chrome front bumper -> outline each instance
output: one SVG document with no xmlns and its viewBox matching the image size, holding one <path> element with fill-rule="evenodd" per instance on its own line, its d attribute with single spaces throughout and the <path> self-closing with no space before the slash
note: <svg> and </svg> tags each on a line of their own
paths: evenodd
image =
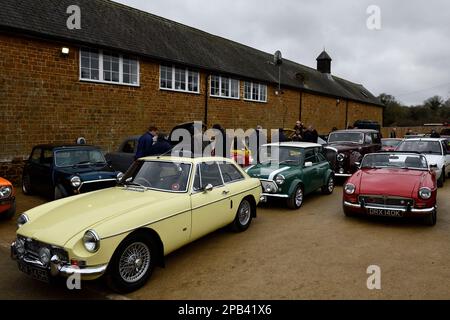
<svg viewBox="0 0 450 320">
<path fill-rule="evenodd" d="M 107 268 L 107 264 L 103 265 L 87 267 L 80 267 L 68 264 L 61 261 L 57 255 L 52 256 L 50 263 L 45 267 L 40 260 L 31 259 L 26 256 L 19 257 L 16 248 L 14 241 L 11 245 L 11 259 L 15 261 L 19 261 L 28 265 L 36 268 L 45 269 L 49 272 L 51 276 L 55 277 L 59 276 L 68 277 L 75 274 L 79 274 L 82 280 L 88 280 L 97 278 L 101 276 L 105 273 Z"/>
<path fill-rule="evenodd" d="M 284 194 L 275 194 L 267 193 L 263 193 L 262 196 L 265 197 L 269 197 L 284 198 L 289 198 L 289 196 Z"/>
<path fill-rule="evenodd" d="M 375 206 L 367 205 L 363 206 L 360 204 L 356 204 L 345 201 L 344 202 L 344 206 L 357 209 L 375 209 L 388 210 L 404 212 L 408 212 L 422 214 L 427 214 L 431 213 L 438 208 L 435 207 L 420 209 L 412 208 L 409 210 L 406 208 L 399 207 L 379 206 Z"/>
<path fill-rule="evenodd" d="M 352 175 L 353 174 L 338 173 L 333 174 L 336 176 L 334 177 L 351 177 Z"/>
</svg>

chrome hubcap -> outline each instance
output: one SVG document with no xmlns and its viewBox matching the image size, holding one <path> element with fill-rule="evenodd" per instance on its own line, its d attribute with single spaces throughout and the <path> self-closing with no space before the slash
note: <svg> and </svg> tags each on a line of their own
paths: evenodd
<svg viewBox="0 0 450 320">
<path fill-rule="evenodd" d="M 296 193 L 295 198 L 295 202 L 298 207 L 300 207 L 303 201 L 303 193 L 301 188 L 299 188 Z"/>
<path fill-rule="evenodd" d="M 238 217 L 240 224 L 244 226 L 248 224 L 250 220 L 251 216 L 251 207 L 248 201 L 243 201 L 239 209 L 238 216 Z"/>
<path fill-rule="evenodd" d="M 328 188 L 329 192 L 332 192 L 334 189 L 334 180 L 332 177 L 329 179 Z"/>
<path fill-rule="evenodd" d="M 133 283 L 138 281 L 144 277 L 148 270 L 150 265 L 150 251 L 147 245 L 143 243 L 139 242 L 132 244 L 125 249 L 119 261 L 119 271 L 121 278 L 125 281 L 129 283 Z"/>
</svg>

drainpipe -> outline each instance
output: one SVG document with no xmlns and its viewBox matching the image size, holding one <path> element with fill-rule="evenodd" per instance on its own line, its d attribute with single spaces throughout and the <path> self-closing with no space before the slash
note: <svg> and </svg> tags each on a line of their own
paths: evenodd
<svg viewBox="0 0 450 320">
<path fill-rule="evenodd" d="M 346 101 L 346 106 L 345 121 L 345 125 L 344 129 L 347 129 L 348 125 L 348 98 Z"/>
<path fill-rule="evenodd" d="M 209 95 L 208 89 L 208 85 L 210 77 L 210 74 L 208 74 L 206 75 L 205 88 L 205 98 L 204 115 L 204 123 L 208 128 L 208 93 Z"/>
<path fill-rule="evenodd" d="M 303 91 L 300 90 L 300 95 L 299 110 L 299 121 L 302 121 L 302 103 Z"/>
</svg>

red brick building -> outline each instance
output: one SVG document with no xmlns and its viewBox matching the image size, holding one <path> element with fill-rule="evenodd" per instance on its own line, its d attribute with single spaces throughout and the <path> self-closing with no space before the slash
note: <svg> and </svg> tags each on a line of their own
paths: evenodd
<svg viewBox="0 0 450 320">
<path fill-rule="evenodd" d="M 298 119 L 315 126 L 321 134 L 328 133 L 332 127 L 343 128 L 359 119 L 382 120 L 382 105 L 370 92 L 361 85 L 331 75 L 331 59 L 324 51 L 318 58 L 317 70 L 285 59 L 281 67 L 281 94 L 278 90 L 279 80 L 278 67 L 272 63 L 273 55 L 166 19 L 106 0 L 50 0 L 30 1 L 2 0 L 0 11 L 0 135 L 0 175 L 15 180 L 20 172 L 20 163 L 29 153 L 33 145 L 44 143 L 73 143 L 77 137 L 84 136 L 89 143 L 101 146 L 107 151 L 115 149 L 124 137 L 142 133 L 151 122 L 167 132 L 177 123 L 196 120 L 203 121 L 209 126 L 217 122 L 226 128 L 251 128 L 259 124 L 266 128 L 292 127 Z M 67 7 L 77 5 L 81 10 L 81 29 L 69 29 Z"/>
</svg>

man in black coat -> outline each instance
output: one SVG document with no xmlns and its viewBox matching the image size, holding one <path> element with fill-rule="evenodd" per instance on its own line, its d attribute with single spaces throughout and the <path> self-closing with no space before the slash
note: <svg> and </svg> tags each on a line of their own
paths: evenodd
<svg viewBox="0 0 450 320">
<path fill-rule="evenodd" d="M 135 157 L 135 159 L 137 159 L 148 156 L 152 154 L 152 148 L 155 141 L 154 140 L 158 133 L 158 129 L 154 126 L 149 126 L 149 128 L 147 132 L 140 137 L 138 141 L 138 145 Z"/>
</svg>

